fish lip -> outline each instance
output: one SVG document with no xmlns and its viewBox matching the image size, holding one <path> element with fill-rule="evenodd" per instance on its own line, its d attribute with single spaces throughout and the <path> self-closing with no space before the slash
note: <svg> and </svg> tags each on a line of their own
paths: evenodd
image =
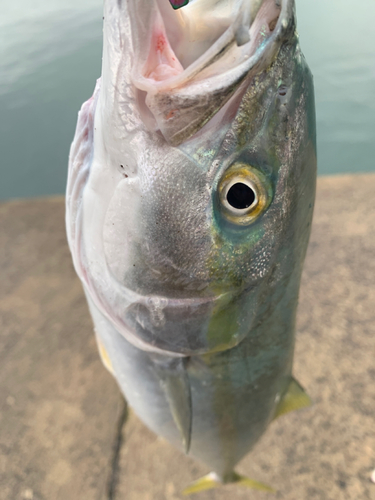
<svg viewBox="0 0 375 500">
<path fill-rule="evenodd" d="M 176 299 L 153 295 L 142 295 L 136 294 L 133 301 L 124 309 L 121 317 L 116 316 L 116 311 L 107 311 L 110 318 L 122 335 L 134 345 L 146 351 L 159 353 L 172 356 L 192 356 L 210 354 L 226 351 L 235 347 L 244 339 L 252 325 L 257 309 L 256 287 L 252 284 L 245 287 L 206 297 L 180 298 Z M 233 322 L 234 329 L 229 336 L 227 328 L 217 330 L 217 319 L 224 312 L 232 317 L 238 309 L 243 307 L 246 302 L 246 321 Z M 247 300 L 252 296 L 251 305 Z"/>
<path fill-rule="evenodd" d="M 139 302 L 144 304 L 159 303 L 167 304 L 169 308 L 170 307 L 182 307 L 180 306 L 194 307 L 198 305 L 214 303 L 220 300 L 225 296 L 229 295 L 229 292 L 225 292 L 225 293 L 217 295 L 204 297 L 191 297 L 175 298 L 158 295 L 140 295 L 141 299 Z"/>
<path fill-rule="evenodd" d="M 213 313 L 232 306 L 232 301 L 237 302 L 232 292 L 211 297 L 179 299 L 170 299 L 151 296 L 143 296 L 141 300 L 136 301 L 129 305 L 122 320 L 123 325 L 137 342 L 141 341 L 147 346 L 147 350 L 180 356 L 201 355 L 226 350 L 232 348 L 242 340 L 243 335 L 237 334 L 224 342 L 219 339 L 211 339 L 207 336 Z"/>
</svg>

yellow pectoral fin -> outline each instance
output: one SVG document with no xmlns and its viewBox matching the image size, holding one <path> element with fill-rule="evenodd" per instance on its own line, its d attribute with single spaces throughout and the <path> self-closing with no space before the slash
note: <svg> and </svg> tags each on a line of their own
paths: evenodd
<svg viewBox="0 0 375 500">
<path fill-rule="evenodd" d="M 274 419 L 275 419 L 284 414 L 295 410 L 311 406 L 312 402 L 310 398 L 305 391 L 301 385 L 292 377 L 292 378 L 286 391 L 281 399 L 278 404 L 275 412 Z"/>
<path fill-rule="evenodd" d="M 98 338 L 97 339 L 98 349 L 102 362 L 107 370 L 114 376 L 114 372 L 111 360 L 104 346 Z"/>
</svg>

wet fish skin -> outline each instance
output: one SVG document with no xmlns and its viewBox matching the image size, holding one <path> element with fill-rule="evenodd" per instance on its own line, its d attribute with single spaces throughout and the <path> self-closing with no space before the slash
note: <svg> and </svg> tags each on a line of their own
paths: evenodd
<svg viewBox="0 0 375 500">
<path fill-rule="evenodd" d="M 84 284 L 97 336 L 111 363 L 111 368 L 130 405 L 151 429 L 182 449 L 190 447 L 189 453 L 207 464 L 222 480 L 232 477 L 234 466 L 252 447 L 268 426 L 291 383 L 296 311 L 300 278 L 311 226 L 316 173 L 315 119 L 312 77 L 301 53 L 295 29 L 293 2 L 283 2 L 284 14 L 273 42 L 276 49 L 263 54 L 248 71 L 239 72 L 230 85 L 217 94 L 220 120 L 210 117 L 212 102 L 200 105 L 195 127 L 187 131 L 182 127 L 178 140 L 165 129 L 165 136 L 145 125 L 145 105 L 135 87 L 132 66 L 136 52 L 125 17 L 131 1 L 120 6 L 109 0 L 106 5 L 105 39 L 102 81 L 91 100 L 81 112 L 71 153 L 67 201 L 68 237 L 77 271 Z M 240 228 L 223 216 L 218 193 L 223 177 L 235 165 L 251 166 L 270 191 L 268 208 L 251 224 Z M 185 103 L 187 112 L 191 112 L 184 97 L 190 91 L 190 105 L 195 102 L 197 83 L 171 93 L 174 103 Z M 163 88 L 149 99 L 162 109 L 167 93 Z M 176 387 L 185 397 L 176 405 L 170 404 Z M 280 25 L 284 19 L 287 26 L 283 31 Z"/>
</svg>

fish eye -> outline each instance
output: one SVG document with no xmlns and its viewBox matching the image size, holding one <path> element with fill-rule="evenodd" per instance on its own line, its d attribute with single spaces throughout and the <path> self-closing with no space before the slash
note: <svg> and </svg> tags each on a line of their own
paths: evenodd
<svg viewBox="0 0 375 500">
<path fill-rule="evenodd" d="M 238 182 L 234 181 L 234 184 L 231 185 L 227 191 L 226 196 L 226 201 L 233 209 L 238 210 L 243 210 L 247 209 L 253 205 L 257 200 L 256 192 L 253 186 L 248 183 L 242 182 Z"/>
<path fill-rule="evenodd" d="M 266 210 L 270 203 L 272 198 L 272 189 L 269 181 L 262 172 L 251 166 L 246 164 L 239 163 L 233 165 L 228 169 L 219 183 L 218 191 L 223 215 L 228 220 L 233 223 L 240 225 L 247 225 L 253 222 Z"/>
</svg>

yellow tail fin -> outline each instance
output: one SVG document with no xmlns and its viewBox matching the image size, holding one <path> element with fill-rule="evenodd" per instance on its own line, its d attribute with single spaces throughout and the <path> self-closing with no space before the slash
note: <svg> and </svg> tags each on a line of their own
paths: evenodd
<svg viewBox="0 0 375 500">
<path fill-rule="evenodd" d="M 263 483 L 259 482 L 238 474 L 234 472 L 226 479 L 223 482 L 216 473 L 212 472 L 211 473 L 199 479 L 183 490 L 183 494 L 187 495 L 219 487 L 225 484 L 234 483 L 248 488 L 255 489 L 260 491 L 275 492 L 275 490 L 269 486 Z"/>
<path fill-rule="evenodd" d="M 215 473 L 209 473 L 209 474 L 199 479 L 183 490 L 182 494 L 187 495 L 200 492 L 206 490 L 213 489 L 218 487 L 222 484 L 219 480 Z"/>
<path fill-rule="evenodd" d="M 231 482 L 239 485 L 242 486 L 254 489 L 261 491 L 265 491 L 274 493 L 277 491 L 271 487 L 270 486 L 265 484 L 241 475 L 234 473 L 234 478 Z"/>
<path fill-rule="evenodd" d="M 183 494 L 187 495 L 207 490 L 216 488 L 224 484 L 233 483 L 246 487 L 262 491 L 275 492 L 274 489 L 267 485 L 238 474 L 234 472 L 222 479 L 215 473 L 213 472 L 199 479 L 183 490 Z M 292 377 L 288 387 L 288 388 L 279 402 L 274 415 L 274 419 L 282 415 L 291 411 L 310 406 L 312 402 L 310 398 L 299 383 Z"/>
</svg>

